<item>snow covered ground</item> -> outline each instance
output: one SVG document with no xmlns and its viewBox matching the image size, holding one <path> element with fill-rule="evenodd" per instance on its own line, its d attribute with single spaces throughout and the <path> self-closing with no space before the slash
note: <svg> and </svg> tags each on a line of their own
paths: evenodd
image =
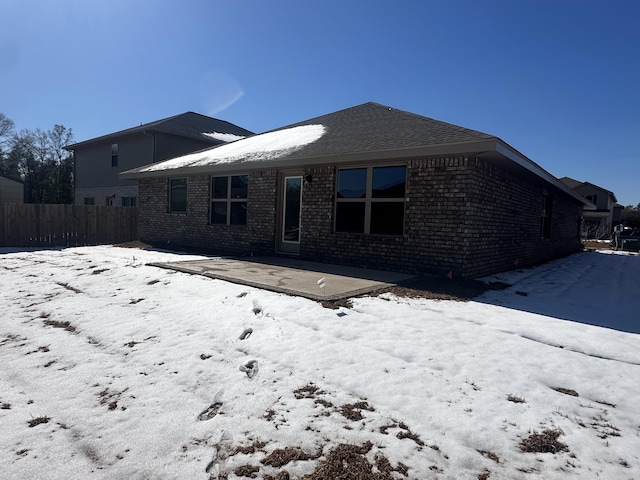
<svg viewBox="0 0 640 480">
<path fill-rule="evenodd" d="M 584 324 L 589 323 L 638 332 L 639 255 L 620 253 L 582 253 L 533 269 L 494 276 L 514 286 L 503 291 L 490 291 L 474 302 L 461 302 L 397 298 L 390 295 L 354 299 L 352 309 L 328 310 L 316 302 L 220 281 L 146 266 L 146 262 L 196 259 L 201 257 L 114 247 L 90 247 L 59 250 L 0 250 L 0 479 L 154 479 L 273 478 L 286 469 L 292 479 L 313 474 L 342 443 L 354 446 L 379 475 L 375 478 L 470 479 L 640 478 L 640 335 Z M 527 445 L 544 452 L 525 452 Z"/>
</svg>

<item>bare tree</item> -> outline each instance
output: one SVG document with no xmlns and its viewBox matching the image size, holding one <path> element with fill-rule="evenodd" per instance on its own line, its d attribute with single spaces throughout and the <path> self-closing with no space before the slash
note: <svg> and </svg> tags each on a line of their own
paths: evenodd
<svg viewBox="0 0 640 480">
<path fill-rule="evenodd" d="M 0 145 L 5 144 L 9 139 L 13 133 L 15 126 L 14 122 L 2 113 L 0 113 Z"/>
</svg>

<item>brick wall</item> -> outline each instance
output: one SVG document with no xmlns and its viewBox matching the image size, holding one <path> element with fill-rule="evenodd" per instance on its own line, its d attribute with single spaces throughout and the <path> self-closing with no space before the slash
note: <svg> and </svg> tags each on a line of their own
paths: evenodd
<svg viewBox="0 0 640 480">
<path fill-rule="evenodd" d="M 480 160 L 459 157 L 407 159 L 407 197 L 404 235 L 394 237 L 333 232 L 333 221 L 336 167 L 330 166 L 307 169 L 304 175 L 312 175 L 313 180 L 303 191 L 301 257 L 309 259 L 364 267 L 441 275 L 451 272 L 455 277 L 475 277 L 537 263 L 579 250 L 578 226 L 581 206 L 574 202 L 563 200 L 563 195 L 554 195 L 551 239 L 543 239 L 541 233 L 543 188 Z"/>
<path fill-rule="evenodd" d="M 541 234 L 543 187 L 524 180 L 481 160 L 458 157 L 407 159 L 407 185 L 404 236 L 392 236 L 350 234 L 333 231 L 336 166 L 330 165 L 306 168 L 304 174 L 307 179 L 303 191 L 300 258 L 370 268 L 442 275 L 452 272 L 455 277 L 475 277 L 536 263 L 580 249 L 578 230 L 581 207 L 553 191 L 552 239 L 543 239 Z M 274 254 L 277 219 L 278 172 L 273 169 L 251 173 L 249 177 L 247 225 L 242 227 L 209 225 L 209 176 L 192 176 L 187 179 L 187 214 L 167 214 L 167 179 L 140 180 L 140 239 L 155 244 L 167 244 L 245 254 Z"/>
<path fill-rule="evenodd" d="M 465 276 L 476 277 L 500 271 L 532 265 L 580 250 L 579 228 L 582 206 L 558 191 L 546 190 L 543 185 L 526 181 L 482 160 L 470 159 L 469 164 L 469 194 L 467 198 L 467 215 L 464 234 L 465 250 Z M 542 238 L 542 218 L 544 191 L 552 196 L 551 238 Z"/>
<path fill-rule="evenodd" d="M 251 172 L 249 179 L 246 226 L 209 225 L 210 195 L 210 176 L 190 176 L 187 180 L 187 213 L 168 213 L 168 179 L 142 179 L 139 185 L 139 231 L 141 241 L 161 245 L 168 244 L 176 246 L 210 250 L 223 253 L 227 252 L 244 255 L 273 253 L 276 212 L 276 200 L 277 172 L 273 171 Z"/>
</svg>

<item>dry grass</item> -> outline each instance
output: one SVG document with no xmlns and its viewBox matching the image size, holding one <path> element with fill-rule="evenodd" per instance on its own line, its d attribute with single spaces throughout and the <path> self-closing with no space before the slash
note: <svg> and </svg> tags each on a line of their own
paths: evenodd
<svg viewBox="0 0 640 480">
<path fill-rule="evenodd" d="M 340 407 L 339 412 L 346 418 L 353 421 L 358 421 L 364 418 L 361 412 L 362 410 L 366 410 L 372 412 L 376 410 L 365 401 L 361 401 L 353 404 L 346 404 Z"/>
<path fill-rule="evenodd" d="M 234 474 L 239 477 L 257 478 L 257 475 L 261 467 L 249 465 L 243 465 L 234 469 Z"/>
<path fill-rule="evenodd" d="M 44 325 L 46 326 L 50 326 L 56 328 L 60 328 L 72 333 L 76 333 L 76 328 L 67 321 L 59 321 L 51 320 L 47 318 L 47 319 L 43 320 Z"/>
<path fill-rule="evenodd" d="M 488 480 L 490 476 L 490 471 L 486 469 L 477 476 L 478 480 Z"/>
<path fill-rule="evenodd" d="M 488 284 L 478 280 L 471 280 L 454 279 L 450 280 L 445 276 L 441 277 L 429 276 L 422 276 L 403 284 L 383 289 L 369 295 L 378 296 L 384 293 L 391 293 L 399 297 L 414 298 L 421 298 L 441 300 L 468 301 L 490 290 L 502 290 L 511 286 L 504 283 L 496 282 Z"/>
<path fill-rule="evenodd" d="M 546 429 L 540 433 L 534 432 L 520 442 L 520 450 L 529 453 L 557 453 L 570 450 L 567 445 L 558 441 L 559 436 L 563 434 L 561 430 Z"/>
<path fill-rule="evenodd" d="M 315 396 L 321 394 L 326 393 L 318 387 L 312 383 L 310 383 L 305 386 L 297 389 L 293 392 L 296 398 L 296 399 L 311 398 L 315 398 Z"/>
<path fill-rule="evenodd" d="M 373 471 L 374 466 L 366 457 L 373 445 L 369 441 L 360 446 L 341 444 L 332 449 L 327 458 L 319 463 L 313 473 L 302 477 L 301 480 L 348 480 L 352 479 L 363 480 L 392 480 L 397 477 L 392 476 L 392 472 L 397 472 L 406 477 L 408 468 L 400 463 L 394 469 L 387 458 L 380 454 L 375 455 L 375 466 L 377 471 Z"/>
<path fill-rule="evenodd" d="M 561 387 L 552 387 L 552 389 L 560 393 L 562 393 L 566 395 L 578 397 L 580 395 L 575 390 L 563 388 Z"/>
<path fill-rule="evenodd" d="M 526 403 L 526 400 L 521 396 L 510 394 L 507 396 L 507 400 L 514 403 Z"/>
<path fill-rule="evenodd" d="M 500 463 L 500 459 L 497 454 L 494 453 L 490 451 L 482 450 L 477 450 L 482 456 L 491 460 L 497 463 Z"/>
<path fill-rule="evenodd" d="M 308 454 L 298 447 L 287 447 L 287 448 L 275 450 L 260 462 L 266 465 L 277 467 L 281 467 L 293 461 L 310 460 L 315 460 L 321 456 L 321 451 L 312 454 Z"/>
</svg>

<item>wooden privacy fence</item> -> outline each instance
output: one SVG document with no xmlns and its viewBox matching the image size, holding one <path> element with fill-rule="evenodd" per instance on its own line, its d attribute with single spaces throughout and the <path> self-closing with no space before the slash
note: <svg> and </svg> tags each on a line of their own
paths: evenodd
<svg viewBox="0 0 640 480">
<path fill-rule="evenodd" d="M 51 247 L 58 246 L 65 247 L 119 243 L 138 240 L 137 219 L 137 207 L 68 205 L 40 204 L 0 204 L 0 247 Z"/>
</svg>

